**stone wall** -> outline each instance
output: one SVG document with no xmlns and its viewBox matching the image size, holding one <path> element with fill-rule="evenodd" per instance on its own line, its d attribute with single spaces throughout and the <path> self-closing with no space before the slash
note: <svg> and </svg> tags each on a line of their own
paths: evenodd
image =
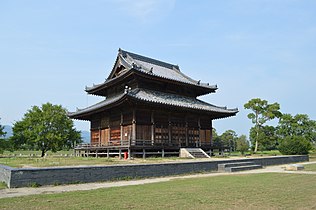
<svg viewBox="0 0 316 210">
<path fill-rule="evenodd" d="M 4 182 L 5 183 L 9 186 L 11 175 L 11 171 L 13 168 L 3 165 L 0 165 L 0 182 Z"/>
<path fill-rule="evenodd" d="M 308 156 L 275 156 L 277 157 L 257 158 L 247 158 L 235 160 L 226 160 L 194 161 L 172 163 L 154 164 L 134 164 L 122 165 L 100 166 L 78 167 L 39 168 L 30 168 L 26 169 L 12 168 L 4 166 L 0 166 L 0 181 L 3 181 L 7 183 L 9 187 L 19 187 L 30 186 L 35 184 L 40 185 L 52 185 L 59 184 L 80 183 L 97 182 L 118 180 L 136 178 L 140 178 L 155 177 L 175 175 L 201 172 L 204 171 L 217 171 L 217 164 L 226 163 L 248 161 L 252 161 L 263 166 L 284 164 L 307 161 L 309 160 Z"/>
</svg>

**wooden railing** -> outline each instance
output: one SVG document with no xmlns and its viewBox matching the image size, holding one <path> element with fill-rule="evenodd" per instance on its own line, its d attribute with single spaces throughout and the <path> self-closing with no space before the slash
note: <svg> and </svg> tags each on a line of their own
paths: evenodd
<svg viewBox="0 0 316 210">
<path fill-rule="evenodd" d="M 180 144 L 177 142 L 171 142 L 171 143 L 166 141 L 164 142 L 154 142 L 151 140 L 142 140 L 138 139 L 136 140 L 116 140 L 110 141 L 104 144 L 80 144 L 75 147 L 75 149 L 81 149 L 98 148 L 114 146 L 170 146 L 177 146 L 182 147 L 180 146 L 185 146 L 185 143 Z"/>
<path fill-rule="evenodd" d="M 105 143 L 107 144 L 80 144 L 75 147 L 75 149 L 84 149 L 95 148 L 99 148 L 111 146 L 127 146 L 131 143 L 127 140 L 114 140 L 116 141 L 112 141 Z"/>
<path fill-rule="evenodd" d="M 176 147 L 186 147 L 186 144 L 183 142 L 171 142 L 167 141 L 157 142 L 158 141 L 153 142 L 152 140 L 142 140 L 138 139 L 136 140 L 116 140 L 110 141 L 105 144 L 80 144 L 75 147 L 77 149 L 101 148 L 104 147 L 112 147 L 119 146 L 117 147 L 124 146 L 155 146 Z M 193 147 L 208 146 L 216 148 L 228 148 L 229 146 L 230 145 L 226 145 L 222 142 L 195 142 L 194 145 L 190 145 Z"/>
</svg>

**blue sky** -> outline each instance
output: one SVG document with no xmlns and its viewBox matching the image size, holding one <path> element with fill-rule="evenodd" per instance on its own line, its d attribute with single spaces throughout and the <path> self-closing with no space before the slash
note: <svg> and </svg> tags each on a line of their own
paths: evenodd
<svg viewBox="0 0 316 210">
<path fill-rule="evenodd" d="M 103 82 L 111 70 L 119 48 L 179 65 L 183 72 L 195 79 L 212 84 L 217 84 L 219 88 L 216 94 L 210 94 L 201 98 L 207 102 L 231 108 L 238 107 L 240 111 L 236 117 L 214 121 L 214 126 L 220 133 L 231 128 L 239 134 L 247 134 L 252 125 L 243 106 L 248 100 L 257 97 L 281 104 L 281 112 L 295 114 L 299 113 L 308 114 L 311 119 L 316 119 L 315 107 L 316 73 L 316 1 L 308 0 L 228 0 L 224 1 L 202 0 L 196 1 L 176 0 L 95 0 L 91 1 L 69 0 L 37 0 L 20 1 L 14 0 L 0 0 L 0 93 L 1 97 L 0 110 L 1 124 L 12 124 L 22 118 L 25 112 L 33 106 L 48 102 L 61 105 L 73 112 L 77 107 L 83 108 L 102 99 L 100 97 L 88 96 L 84 91 L 84 87 Z M 75 121 L 76 128 L 89 131 L 89 122 Z"/>
</svg>

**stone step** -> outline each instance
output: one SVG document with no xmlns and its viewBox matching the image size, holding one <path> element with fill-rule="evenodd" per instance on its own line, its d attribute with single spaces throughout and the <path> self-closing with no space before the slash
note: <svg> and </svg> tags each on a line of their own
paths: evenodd
<svg viewBox="0 0 316 210">
<path fill-rule="evenodd" d="M 194 152 L 200 152 L 200 148 L 187 148 L 186 147 L 187 151 Z"/>
<path fill-rule="evenodd" d="M 209 156 L 200 148 L 181 148 L 180 151 L 180 157 L 198 158 L 210 158 L 210 156 Z"/>
<path fill-rule="evenodd" d="M 205 154 L 201 152 L 190 152 L 191 155 L 196 158 L 206 158 Z"/>
<path fill-rule="evenodd" d="M 246 162 L 236 162 L 228 163 L 218 164 L 218 171 L 223 171 L 221 172 L 227 171 L 224 169 L 231 167 L 235 167 L 249 165 L 255 165 L 255 163 L 250 161 Z"/>
<path fill-rule="evenodd" d="M 243 165 L 245 166 L 241 166 L 231 167 L 225 168 L 225 171 L 228 172 L 236 172 L 248 170 L 260 169 L 263 167 L 260 165 Z"/>
</svg>

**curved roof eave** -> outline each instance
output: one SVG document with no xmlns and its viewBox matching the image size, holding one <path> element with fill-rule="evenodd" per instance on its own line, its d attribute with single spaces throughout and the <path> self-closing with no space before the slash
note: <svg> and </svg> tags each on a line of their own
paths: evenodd
<svg viewBox="0 0 316 210">
<path fill-rule="evenodd" d="M 89 107 L 83 109 L 79 109 L 75 112 L 69 114 L 69 117 L 74 118 L 82 118 L 91 114 L 96 113 L 117 105 L 121 104 L 124 100 L 128 99 L 140 101 L 145 103 L 149 103 L 155 105 L 161 105 L 175 108 L 176 107 L 189 110 L 195 111 L 212 113 L 217 114 L 219 118 L 222 118 L 236 115 L 238 113 L 238 109 L 227 109 L 226 107 L 222 107 L 216 106 L 194 98 L 172 94 L 167 94 L 162 92 L 150 90 L 140 89 L 138 88 L 133 90 L 127 91 L 117 96 L 112 98 L 108 98 L 96 104 Z"/>
</svg>

